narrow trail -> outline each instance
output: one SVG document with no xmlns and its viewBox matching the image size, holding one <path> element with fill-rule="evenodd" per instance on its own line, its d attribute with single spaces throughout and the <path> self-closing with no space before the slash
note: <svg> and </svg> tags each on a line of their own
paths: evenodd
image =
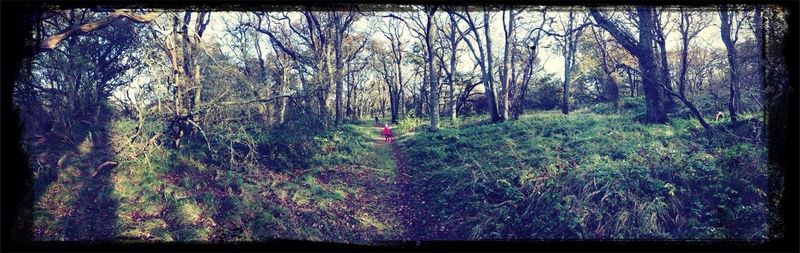
<svg viewBox="0 0 800 253">
<path fill-rule="evenodd" d="M 398 224 L 396 238 L 390 239 L 393 241 L 417 241 L 421 240 L 419 219 L 416 206 L 418 202 L 418 195 L 414 194 L 412 182 L 413 178 L 402 162 L 402 157 L 396 146 L 397 135 L 393 133 L 392 141 L 388 144 L 383 137 L 383 127 L 370 124 L 366 126 L 373 130 L 375 134 L 374 143 L 374 150 L 382 160 L 389 160 L 393 163 L 395 168 L 392 183 L 392 187 L 387 188 L 387 192 L 375 194 L 385 194 L 390 203 L 393 207 L 395 220 Z"/>
</svg>

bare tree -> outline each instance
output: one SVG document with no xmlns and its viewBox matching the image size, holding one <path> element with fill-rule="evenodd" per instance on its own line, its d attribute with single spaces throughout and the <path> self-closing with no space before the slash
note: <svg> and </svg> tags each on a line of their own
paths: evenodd
<svg viewBox="0 0 800 253">
<path fill-rule="evenodd" d="M 449 70 L 445 68 L 448 81 L 450 98 L 449 96 L 449 108 L 451 121 L 455 121 L 457 118 L 457 98 L 455 92 L 455 78 L 457 71 L 458 53 L 458 46 L 464 38 L 463 34 L 458 33 L 458 25 L 459 23 L 454 14 L 452 9 L 446 9 L 447 14 L 449 19 L 448 30 L 447 32 L 440 28 L 441 32 L 449 43 L 448 47 L 450 51 L 449 66 Z M 442 63 L 443 67 L 445 65 L 443 61 Z"/>
<path fill-rule="evenodd" d="M 681 41 L 682 45 L 680 59 L 681 57 L 681 63 L 678 80 L 678 92 L 676 93 L 668 90 L 668 94 L 669 94 L 679 99 L 689 108 L 692 113 L 709 135 L 713 132 L 711 128 L 704 119 L 702 115 L 693 103 L 686 97 L 686 77 L 688 62 L 687 58 L 690 41 L 700 33 L 709 24 L 701 18 L 699 21 L 695 21 L 696 25 L 692 27 L 692 13 L 690 13 L 682 7 L 680 9 L 680 16 L 679 31 L 681 35 Z"/>
<path fill-rule="evenodd" d="M 405 30 L 398 19 L 390 18 L 386 24 L 386 27 L 381 27 L 381 32 L 389 42 L 391 49 L 390 55 L 394 64 L 393 69 L 395 74 L 392 82 L 387 81 L 387 85 L 390 85 L 389 89 L 391 116 L 391 122 L 395 124 L 399 121 L 399 114 L 403 111 L 399 108 L 402 106 L 403 88 L 402 66 L 403 58 L 403 43 L 401 40 Z M 382 55 L 377 55 L 377 57 L 382 57 Z"/>
<path fill-rule="evenodd" d="M 734 122 L 738 121 L 737 113 L 741 98 L 740 97 L 738 86 L 739 79 L 736 58 L 737 60 L 737 52 L 735 46 L 739 35 L 739 31 L 743 24 L 743 19 L 746 18 L 744 14 L 738 14 L 736 10 L 731 10 L 727 4 L 724 4 L 719 7 L 719 15 L 721 22 L 720 27 L 721 37 L 727 51 L 727 57 L 729 68 L 729 90 L 730 94 L 729 98 L 728 107 L 731 121 Z"/>
<path fill-rule="evenodd" d="M 439 127 L 439 108 L 438 101 L 439 103 L 438 88 L 438 76 L 434 73 L 433 47 L 433 42 L 435 34 L 433 30 L 434 15 L 439 6 L 434 5 L 430 6 L 426 5 L 424 9 L 426 16 L 425 33 L 427 56 L 428 73 L 430 77 L 428 81 L 430 82 L 429 91 L 430 99 L 429 97 L 430 119 L 431 120 L 430 131 L 436 131 Z"/>
<path fill-rule="evenodd" d="M 193 12 L 185 11 L 182 19 L 175 13 L 171 13 L 172 23 L 172 28 L 164 42 L 158 44 L 164 52 L 169 60 L 173 75 L 172 80 L 175 84 L 174 94 L 174 113 L 168 128 L 171 132 L 174 146 L 179 148 L 182 138 L 186 135 L 200 127 L 195 121 L 197 114 L 201 113 L 200 106 L 202 87 L 200 72 L 197 58 L 201 49 L 198 45 L 205 29 L 210 20 L 210 12 L 201 12 L 196 15 L 194 29 L 190 30 L 189 25 L 192 21 Z"/>
<path fill-rule="evenodd" d="M 671 29 L 668 28 L 670 16 L 671 16 L 672 12 L 663 10 L 667 7 L 660 7 L 653 19 L 654 21 L 655 41 L 658 48 L 659 57 L 657 58 L 660 65 L 660 69 L 662 78 L 662 86 L 665 90 L 665 93 L 673 93 L 672 82 L 667 54 L 666 41 L 666 37 Z M 666 96 L 663 106 L 666 111 L 670 111 L 676 107 L 675 103 L 672 96 Z M 664 32 L 665 29 L 669 29 L 667 33 Z M 666 14 L 666 16 L 662 15 Z"/>
<path fill-rule="evenodd" d="M 517 120 L 520 115 L 524 113 L 525 105 L 525 98 L 530 81 L 533 77 L 533 73 L 535 68 L 534 64 L 537 57 L 538 52 L 537 48 L 541 40 L 545 34 L 543 29 L 548 21 L 547 14 L 548 8 L 544 7 L 538 10 L 541 17 L 538 27 L 528 30 L 528 33 L 524 36 L 524 40 L 527 44 L 523 45 L 523 49 L 517 52 L 522 55 L 525 55 L 522 58 L 524 63 L 521 70 L 522 74 L 522 79 L 518 89 L 511 89 L 515 91 L 509 96 L 512 101 L 512 118 Z M 512 64 L 514 61 L 512 57 Z"/>
<path fill-rule="evenodd" d="M 563 29 L 563 33 L 547 32 L 550 35 L 555 37 L 558 44 L 561 49 L 562 56 L 564 57 L 564 75 L 562 84 L 562 99 L 561 108 L 562 114 L 567 115 L 569 114 L 569 100 L 570 94 L 569 90 L 571 78 L 571 74 L 576 64 L 576 58 L 575 56 L 580 36 L 583 30 L 588 24 L 588 16 L 585 16 L 582 21 L 576 22 L 577 16 L 574 8 L 570 8 L 566 15 L 566 20 L 561 19 L 561 25 Z"/>
<path fill-rule="evenodd" d="M 480 27 L 476 25 L 468 9 L 465 6 L 463 14 L 456 12 L 451 12 L 467 23 L 470 28 L 466 31 L 459 29 L 459 33 L 466 38 L 468 33 L 472 31 L 473 38 L 475 46 L 468 38 L 464 40 L 468 46 L 474 58 L 481 69 L 482 77 L 482 83 L 485 88 L 485 94 L 487 98 L 486 106 L 492 122 L 499 122 L 503 120 L 498 112 L 495 91 L 492 79 L 492 63 L 490 34 L 489 23 L 489 14 L 488 7 L 484 7 L 484 20 L 483 25 L 486 42 L 485 48 L 478 31 Z"/>
<path fill-rule="evenodd" d="M 602 70 L 605 75 L 605 79 L 606 83 L 604 95 L 606 100 L 612 102 L 617 113 L 619 113 L 621 107 L 619 89 L 620 89 L 619 78 L 615 73 L 616 69 L 617 69 L 612 62 L 612 57 L 608 51 L 608 43 L 602 34 L 602 32 L 592 27 L 592 32 L 599 49 L 601 56 L 601 63 Z"/>
</svg>

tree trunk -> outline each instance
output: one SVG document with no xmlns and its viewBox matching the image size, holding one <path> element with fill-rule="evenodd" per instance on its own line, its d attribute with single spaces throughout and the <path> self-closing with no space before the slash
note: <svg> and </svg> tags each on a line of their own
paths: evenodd
<svg viewBox="0 0 800 253">
<path fill-rule="evenodd" d="M 504 51 L 501 76 L 500 106 L 499 110 L 500 114 L 503 119 L 509 119 L 509 113 L 508 115 L 509 107 L 509 62 L 511 46 L 511 40 L 510 36 L 513 31 L 514 27 L 514 12 L 513 7 L 509 6 L 508 10 L 509 14 L 508 26 L 505 30 L 505 36 Z"/>
<path fill-rule="evenodd" d="M 656 21 L 656 25 L 655 30 L 657 38 L 656 40 L 659 50 L 660 67 L 663 86 L 665 90 L 665 94 L 673 93 L 673 90 L 670 76 L 666 45 L 665 41 L 665 37 L 661 23 L 658 16 L 653 16 L 654 20 Z M 676 104 L 672 96 L 666 96 L 664 102 L 663 106 L 666 111 L 672 111 L 676 108 Z"/>
<path fill-rule="evenodd" d="M 766 92 L 764 80 L 765 65 L 764 64 L 764 39 L 762 13 L 762 5 L 755 5 L 754 22 L 754 30 L 756 46 L 757 56 L 756 63 L 756 76 L 757 84 L 760 90 L 759 95 L 759 104 L 763 105 L 765 102 L 764 100 Z M 762 111 L 764 109 L 762 106 Z"/>
<path fill-rule="evenodd" d="M 639 14 L 640 24 L 640 57 L 638 57 L 639 64 L 643 73 L 643 86 L 647 108 L 645 121 L 652 123 L 667 123 L 667 118 L 661 101 L 662 95 L 658 67 L 656 66 L 652 48 L 653 37 L 652 30 L 652 8 L 638 7 L 637 10 Z"/>
<path fill-rule="evenodd" d="M 590 13 L 601 27 L 607 31 L 627 50 L 638 59 L 640 70 L 643 76 L 643 88 L 645 95 L 646 107 L 646 115 L 643 122 L 652 123 L 667 123 L 667 117 L 661 101 L 662 96 L 661 80 L 659 76 L 659 71 L 656 64 L 653 49 L 653 36 L 654 27 L 652 7 L 638 6 L 637 8 L 639 31 L 639 38 L 638 43 L 633 37 L 629 36 L 630 32 L 624 32 L 613 22 L 605 18 L 595 9 L 590 9 Z"/>
<path fill-rule="evenodd" d="M 690 40 L 689 34 L 690 22 L 689 16 L 681 8 L 681 18 L 679 30 L 681 37 L 682 48 L 681 51 L 681 64 L 678 79 L 678 92 L 677 97 L 689 108 L 691 112 L 705 130 L 709 137 L 713 132 L 712 128 L 707 123 L 697 108 L 687 98 L 685 94 L 686 86 L 686 78 L 688 63 L 688 48 Z M 670 92 L 671 94 L 675 93 Z"/>
<path fill-rule="evenodd" d="M 456 41 L 456 29 L 457 23 L 453 14 L 449 13 L 450 20 L 451 24 L 450 29 L 450 43 L 451 49 L 450 66 L 450 70 L 448 78 L 450 93 L 450 99 L 449 103 L 450 111 L 450 116 L 451 122 L 455 122 L 457 120 L 456 101 L 455 90 L 454 85 L 455 81 L 454 78 L 456 71 L 457 63 L 456 59 L 457 55 L 457 47 L 458 45 Z"/>
<path fill-rule="evenodd" d="M 335 91 L 335 125 L 341 125 L 344 114 L 342 105 L 343 95 L 342 68 L 343 68 L 342 55 L 342 36 L 343 36 L 341 28 L 340 19 L 338 15 L 334 13 L 334 24 L 336 30 L 334 35 L 335 67 L 334 71 Z"/>
<path fill-rule="evenodd" d="M 728 107 L 731 121 L 734 122 L 738 121 L 737 112 L 739 104 L 739 96 L 737 87 L 738 77 L 736 59 L 737 51 L 736 53 L 735 42 L 731 38 L 731 28 L 733 19 L 730 15 L 727 4 L 720 7 L 720 16 L 721 22 L 720 27 L 722 39 L 727 51 L 727 59 L 729 66 L 729 94 L 730 92 Z"/>
<path fill-rule="evenodd" d="M 485 93 L 487 98 L 487 105 L 491 120 L 491 122 L 499 122 L 503 120 L 500 114 L 498 113 L 496 91 L 493 82 L 493 76 L 492 72 L 493 66 L 492 67 L 493 61 L 491 46 L 491 40 L 489 20 L 489 11 L 487 7 L 484 7 L 484 27 L 486 42 L 486 54 L 485 85 L 486 89 Z"/>
<path fill-rule="evenodd" d="M 432 41 L 435 34 L 431 32 L 433 24 L 433 16 L 436 10 L 436 7 L 428 7 L 432 9 L 426 11 L 427 17 L 427 21 L 425 34 L 427 55 L 427 62 L 429 78 L 429 106 L 431 123 L 430 128 L 431 131 L 436 131 L 439 127 L 439 121 L 438 90 L 438 78 L 433 66 L 434 58 L 432 47 L 433 45 Z"/>
<path fill-rule="evenodd" d="M 562 84 L 562 97 L 561 110 L 562 114 L 567 115 L 569 114 L 569 97 L 570 95 L 569 90 L 570 70 L 571 70 L 569 62 L 570 60 L 568 56 L 569 52 L 564 52 L 564 56 L 565 60 L 564 63 L 564 78 Z"/>
</svg>

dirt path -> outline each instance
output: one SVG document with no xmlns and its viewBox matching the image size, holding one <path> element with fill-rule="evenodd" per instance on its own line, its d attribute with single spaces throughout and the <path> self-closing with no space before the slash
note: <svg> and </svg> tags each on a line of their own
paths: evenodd
<svg viewBox="0 0 800 253">
<path fill-rule="evenodd" d="M 396 147 L 396 136 L 394 136 L 391 143 L 387 143 L 383 137 L 383 127 L 370 124 L 361 126 L 368 127 L 374 131 L 375 135 L 373 147 L 380 160 L 389 161 L 394 165 L 394 173 L 392 181 L 392 187 L 388 187 L 385 193 L 376 192 L 376 194 L 384 194 L 389 203 L 394 211 L 394 217 L 399 226 L 395 238 L 390 239 L 393 241 L 417 241 L 421 238 L 418 233 L 420 230 L 416 209 L 414 204 L 419 203 L 418 198 L 412 191 L 413 187 L 410 183 L 413 180 L 410 174 L 403 165 L 402 158 Z"/>
<path fill-rule="evenodd" d="M 399 191 L 397 202 L 401 211 L 401 215 L 406 229 L 406 239 L 419 242 L 422 238 L 420 226 L 420 219 L 418 216 L 418 212 L 417 203 L 420 203 L 418 195 L 412 190 L 414 186 L 411 183 L 413 179 L 412 175 L 404 165 L 402 156 L 397 147 L 394 141 L 388 144 L 391 146 L 392 153 L 392 157 L 396 164 L 396 177 L 395 184 Z"/>
</svg>

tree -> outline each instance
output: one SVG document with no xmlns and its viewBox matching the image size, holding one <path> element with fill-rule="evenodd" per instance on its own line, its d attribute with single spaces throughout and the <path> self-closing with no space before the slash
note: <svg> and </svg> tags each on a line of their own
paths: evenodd
<svg viewBox="0 0 800 253">
<path fill-rule="evenodd" d="M 446 32 L 442 29 L 440 29 L 442 33 L 449 43 L 450 56 L 449 61 L 449 70 L 445 68 L 449 87 L 449 92 L 450 96 L 449 101 L 449 108 L 451 121 L 455 121 L 457 118 L 457 100 L 455 92 L 455 78 L 457 71 L 457 64 L 458 58 L 457 54 L 458 50 L 458 46 L 464 38 L 463 34 L 458 33 L 458 23 L 452 9 L 446 9 L 449 20 L 448 26 L 449 30 Z M 445 66 L 444 62 L 442 62 L 442 66 Z"/>
<path fill-rule="evenodd" d="M 653 11 L 652 7 L 641 6 L 637 6 L 636 9 L 638 20 L 638 32 L 639 36 L 638 40 L 632 37 L 631 32 L 621 28 L 614 22 L 610 20 L 594 8 L 590 8 L 589 12 L 599 26 L 610 33 L 624 48 L 637 58 L 639 65 L 639 70 L 643 77 L 643 87 L 645 95 L 646 107 L 646 114 L 643 122 L 654 123 L 667 123 L 667 117 L 661 101 L 662 97 L 661 81 L 655 59 L 653 47 L 654 31 Z"/>
<path fill-rule="evenodd" d="M 335 53 L 335 66 L 334 71 L 335 93 L 335 125 L 340 125 L 344 116 L 343 105 L 343 77 L 342 70 L 344 67 L 344 58 L 350 58 L 342 54 L 342 41 L 347 36 L 346 32 L 351 25 L 355 18 L 356 13 L 352 11 L 347 12 L 343 18 L 341 13 L 337 11 L 330 11 L 332 14 L 331 18 L 334 25 L 334 38 L 333 45 Z M 355 55 L 358 50 L 357 50 L 351 54 Z"/>
<path fill-rule="evenodd" d="M 663 6 L 657 13 L 653 20 L 655 21 L 655 35 L 656 33 L 655 41 L 658 48 L 660 68 L 662 80 L 662 86 L 665 90 L 665 93 L 674 93 L 672 86 L 672 80 L 669 68 L 669 64 L 667 56 L 666 39 L 666 35 L 664 31 L 667 27 L 671 13 L 663 10 Z M 672 96 L 666 96 L 663 106 L 666 111 L 670 111 L 676 107 L 675 103 Z M 662 24 L 662 14 L 667 13 L 667 17 L 664 17 L 665 23 Z"/>
<path fill-rule="evenodd" d="M 179 148 L 182 138 L 186 135 L 200 127 L 195 120 L 197 115 L 203 111 L 199 109 L 201 100 L 202 86 L 199 64 L 197 60 L 200 40 L 210 20 L 210 12 L 199 12 L 195 19 L 194 29 L 190 30 L 189 26 L 192 20 L 192 11 L 185 11 L 182 19 L 176 13 L 172 13 L 172 30 L 166 39 L 159 45 L 169 60 L 173 75 L 172 80 L 176 86 L 173 92 L 174 113 L 169 125 L 174 147 Z"/>
<path fill-rule="evenodd" d="M 617 68 L 615 66 L 612 62 L 612 57 L 608 49 L 608 43 L 600 31 L 598 31 L 593 27 L 591 29 L 600 52 L 601 68 L 605 76 L 605 81 L 606 83 L 604 95 L 606 101 L 612 102 L 617 113 L 619 113 L 621 106 L 619 88 L 620 90 L 619 77 L 615 72 Z"/>
<path fill-rule="evenodd" d="M 405 29 L 401 25 L 398 19 L 396 19 L 386 16 L 390 18 L 385 28 L 381 27 L 381 32 L 389 42 L 391 49 L 390 55 L 393 61 L 394 65 L 392 68 L 394 69 L 393 81 L 386 81 L 389 89 L 391 116 L 391 121 L 393 124 L 397 124 L 399 119 L 399 115 L 401 111 L 403 92 L 404 87 L 402 73 L 403 51 L 401 38 L 404 34 Z M 388 75 L 389 71 L 385 69 L 384 76 Z M 374 55 L 382 59 L 383 55 Z"/>
<path fill-rule="evenodd" d="M 561 107 L 562 114 L 568 115 L 569 111 L 569 101 L 570 93 L 569 91 L 572 71 L 576 63 L 576 59 L 575 55 L 577 50 L 577 46 L 581 34 L 584 28 L 589 24 L 586 19 L 579 23 L 575 23 L 576 15 L 574 8 L 570 8 L 567 14 L 567 20 L 560 19 L 563 30 L 563 34 L 548 32 L 548 34 L 557 38 L 557 42 L 561 50 L 562 55 L 564 58 L 564 75 L 562 83 L 562 90 L 563 88 Z"/>
<path fill-rule="evenodd" d="M 503 22 L 504 28 L 504 51 L 503 56 L 502 71 L 500 76 L 501 82 L 500 96 L 499 97 L 500 103 L 499 112 L 502 118 L 509 119 L 509 91 L 511 79 L 509 75 L 509 62 L 513 56 L 512 51 L 512 43 L 514 39 L 513 37 L 515 30 L 515 12 L 513 6 L 507 6 L 503 11 L 503 17 L 505 20 L 505 13 L 508 12 L 508 23 Z"/>
<path fill-rule="evenodd" d="M 436 131 L 439 127 L 439 108 L 438 101 L 439 103 L 438 88 L 438 76 L 434 73 L 433 46 L 433 37 L 435 33 L 432 29 L 434 25 L 433 22 L 434 15 L 438 7 L 439 6 L 434 5 L 432 6 L 425 6 L 424 10 L 426 15 L 425 35 L 427 55 L 427 60 L 428 72 L 430 77 L 428 81 L 430 82 L 429 91 L 430 99 L 429 97 L 430 119 L 431 120 L 430 131 Z"/>
<path fill-rule="evenodd" d="M 486 42 L 486 48 L 484 51 L 484 45 L 478 32 L 478 27 L 473 20 L 471 14 L 465 6 L 463 14 L 456 12 L 451 12 L 455 15 L 459 17 L 468 24 L 469 29 L 465 31 L 459 28 L 459 33 L 466 38 L 466 34 L 472 31 L 472 38 L 475 42 L 475 46 L 468 38 L 464 40 L 468 46 L 476 62 L 481 69 L 482 77 L 482 83 L 484 86 L 487 99 L 486 105 L 492 122 L 494 123 L 502 121 L 502 118 L 498 112 L 496 101 L 495 91 L 492 79 L 492 63 L 490 34 L 489 23 L 489 16 L 488 7 L 484 7 L 484 20 L 483 25 Z"/>
<path fill-rule="evenodd" d="M 522 81 L 517 91 L 513 92 L 510 96 L 512 103 L 511 108 L 512 118 L 517 119 L 524 111 L 526 103 L 526 95 L 530 82 L 533 76 L 535 62 L 538 52 L 537 48 L 541 39 L 545 34 L 543 29 L 548 20 L 547 15 L 548 7 L 544 7 L 538 10 L 541 17 L 541 21 L 538 27 L 528 30 L 528 33 L 524 36 L 524 40 L 528 44 L 523 45 L 523 49 L 518 51 L 515 55 L 519 54 L 520 58 L 523 62 L 521 71 L 522 71 Z M 512 57 L 512 64 L 514 61 Z"/>
<path fill-rule="evenodd" d="M 439 99 L 438 78 L 434 66 L 434 49 L 433 49 L 436 33 L 434 29 L 435 23 L 434 19 L 436 11 L 439 6 L 435 5 L 425 5 L 421 7 L 424 14 L 424 21 L 422 16 L 412 16 L 410 19 L 414 22 L 414 26 L 409 26 L 405 19 L 392 15 L 387 16 L 404 21 L 407 27 L 416 33 L 416 37 L 422 40 L 425 48 L 425 62 L 426 66 L 423 77 L 423 87 L 426 82 L 429 86 L 420 90 L 427 91 L 428 97 L 427 102 L 429 110 L 430 123 L 430 131 L 436 131 L 439 127 Z"/>
<path fill-rule="evenodd" d="M 708 24 L 708 22 L 703 22 L 702 18 L 696 22 L 700 24 L 692 28 L 692 15 L 682 7 L 680 9 L 680 16 L 679 31 L 681 35 L 681 41 L 682 45 L 680 59 L 681 57 L 681 63 L 678 80 L 678 94 L 668 90 L 667 93 L 679 99 L 689 108 L 692 113 L 709 135 L 712 133 L 712 128 L 707 124 L 702 115 L 696 107 L 687 97 L 685 93 L 686 89 L 686 77 L 688 62 L 687 56 L 690 40 L 697 36 Z"/>
<path fill-rule="evenodd" d="M 742 15 L 737 15 L 736 11 L 730 10 L 728 5 L 724 4 L 719 7 L 719 15 L 721 22 L 720 27 L 721 37 L 726 49 L 729 68 L 729 90 L 730 94 L 729 98 L 728 107 L 731 121 L 734 122 L 738 121 L 737 112 L 741 100 L 738 88 L 738 83 L 739 79 L 736 58 L 737 60 L 737 52 L 735 46 L 738 39 L 739 31 L 743 23 L 741 20 L 737 20 L 737 16 L 743 19 Z"/>
<path fill-rule="evenodd" d="M 96 25 L 97 21 L 87 21 L 99 18 L 102 14 L 84 9 L 59 11 L 40 24 L 41 37 L 49 37 L 43 43 L 47 49 L 39 52 L 32 60 L 30 68 L 24 68 L 21 73 L 22 78 L 14 88 L 15 100 L 20 106 L 24 122 L 38 133 L 53 132 L 66 142 L 71 143 L 75 133 L 79 132 L 88 125 L 98 125 L 106 118 L 104 112 L 108 107 L 108 100 L 113 91 L 132 82 L 135 76 L 142 71 L 143 64 L 139 59 L 140 53 L 137 48 L 143 41 L 139 37 L 143 30 L 132 22 L 125 21 L 103 24 L 102 29 Z M 71 31 L 86 26 L 93 28 L 79 34 Z M 88 35 L 88 31 L 95 31 L 89 36 L 74 36 L 77 35 Z M 56 35 L 47 36 L 50 32 Z"/>
</svg>

